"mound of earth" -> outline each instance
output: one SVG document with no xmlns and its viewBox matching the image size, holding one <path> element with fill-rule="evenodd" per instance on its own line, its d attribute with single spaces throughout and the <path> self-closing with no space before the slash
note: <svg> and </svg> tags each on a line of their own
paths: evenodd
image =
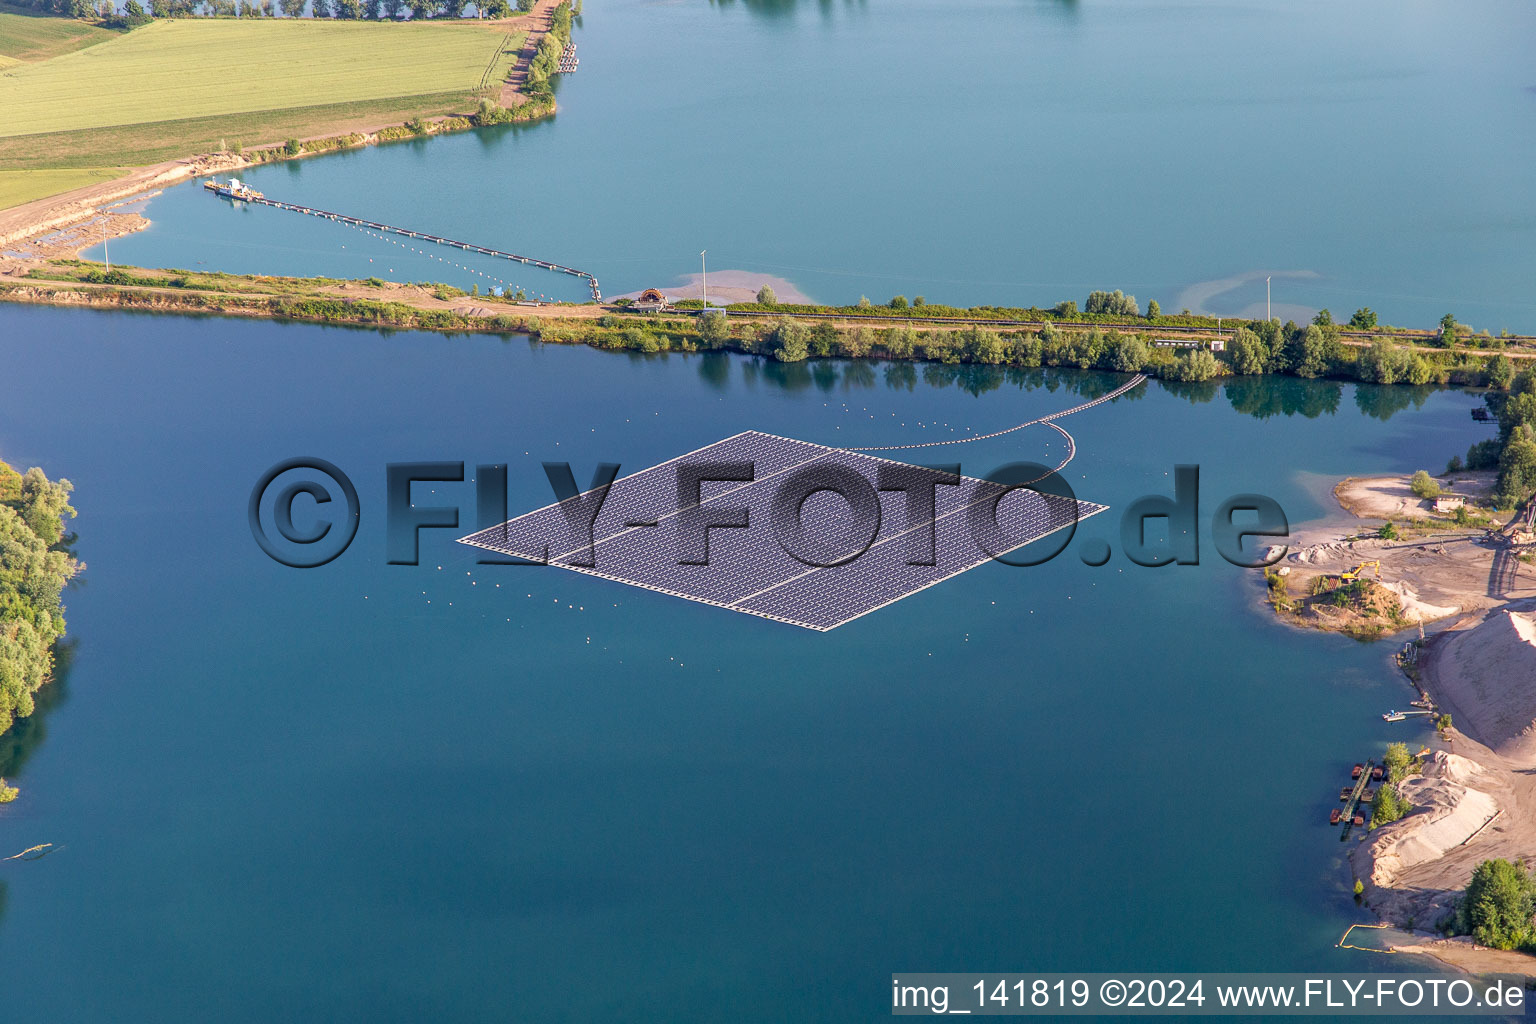
<svg viewBox="0 0 1536 1024">
<path fill-rule="evenodd" d="M 1457 709 L 1456 724 L 1467 734 L 1513 762 L 1536 767 L 1536 614 L 1501 609 L 1491 612 L 1477 627 L 1453 634 L 1435 656 L 1435 693 Z"/>
</svg>

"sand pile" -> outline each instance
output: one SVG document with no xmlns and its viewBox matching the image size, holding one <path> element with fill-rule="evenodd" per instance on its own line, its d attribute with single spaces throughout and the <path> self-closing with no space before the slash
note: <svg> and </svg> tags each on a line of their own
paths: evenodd
<svg viewBox="0 0 1536 1024">
<path fill-rule="evenodd" d="M 1417 591 L 1402 582 L 1380 583 L 1384 589 L 1390 591 L 1397 596 L 1402 607 L 1404 617 L 1411 621 L 1415 620 L 1429 622 L 1455 614 L 1460 609 L 1455 606 L 1438 606 L 1420 600 Z"/>
<path fill-rule="evenodd" d="M 1440 858 L 1482 828 L 1500 808 L 1491 794 L 1473 787 L 1485 771 L 1470 759 L 1441 751 L 1436 753 L 1420 776 L 1411 776 L 1400 783 L 1400 792 L 1415 808 L 1415 813 L 1377 842 L 1374 849 L 1375 860 L 1372 880 L 1375 885 L 1389 888 L 1405 870 Z"/>
<path fill-rule="evenodd" d="M 1456 724 L 1467 734 L 1512 761 L 1536 767 L 1536 615 L 1500 609 L 1492 612 L 1477 627 L 1453 635 L 1435 655 L 1436 691 L 1457 709 Z"/>
</svg>

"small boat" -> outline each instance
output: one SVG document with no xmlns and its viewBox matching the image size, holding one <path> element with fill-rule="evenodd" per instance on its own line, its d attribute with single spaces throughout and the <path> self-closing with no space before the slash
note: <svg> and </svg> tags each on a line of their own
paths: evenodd
<svg viewBox="0 0 1536 1024">
<path fill-rule="evenodd" d="M 1343 787 L 1340 789 L 1339 800 L 1343 802 L 1347 801 L 1353 793 L 1353 787 Z"/>
<path fill-rule="evenodd" d="M 1364 820 L 1363 816 L 1356 814 L 1353 819 L 1353 824 L 1356 828 L 1364 825 Z"/>
<path fill-rule="evenodd" d="M 1358 779 L 1364 770 L 1364 763 L 1358 763 L 1353 766 L 1351 773 L 1351 779 Z"/>
<path fill-rule="evenodd" d="M 1342 816 L 1342 811 L 1338 808 L 1334 808 L 1330 811 L 1329 820 L 1330 825 L 1337 825 L 1340 823 Z"/>
</svg>

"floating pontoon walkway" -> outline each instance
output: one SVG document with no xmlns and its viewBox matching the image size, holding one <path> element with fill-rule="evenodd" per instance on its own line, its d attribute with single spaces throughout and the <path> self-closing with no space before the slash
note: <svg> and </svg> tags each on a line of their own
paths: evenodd
<svg viewBox="0 0 1536 1024">
<path fill-rule="evenodd" d="M 231 197 L 244 201 L 317 217 L 350 225 L 448 246 L 466 251 L 508 260 L 585 279 L 589 284 L 594 301 L 602 301 L 598 280 L 590 273 L 539 259 L 494 249 L 413 230 L 306 206 L 270 199 L 254 193 Z"/>
<path fill-rule="evenodd" d="M 1363 765 L 1352 791 L 1346 801 L 1341 820 L 1342 827 L 1339 841 L 1343 842 L 1347 840 L 1354 826 L 1354 818 L 1362 799 L 1362 795 L 1371 782 L 1375 763 L 1368 759 Z M 1382 784 L 1387 784 L 1385 778 Z"/>
</svg>

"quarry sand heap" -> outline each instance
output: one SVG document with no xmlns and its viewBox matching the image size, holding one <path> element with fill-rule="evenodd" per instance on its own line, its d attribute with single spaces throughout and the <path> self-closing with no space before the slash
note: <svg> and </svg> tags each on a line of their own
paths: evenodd
<svg viewBox="0 0 1536 1024">
<path fill-rule="evenodd" d="M 1468 735 L 1514 762 L 1536 767 L 1536 614 L 1502 609 L 1493 611 L 1477 626 L 1448 638 L 1436 661 L 1437 688 L 1460 713 L 1456 722 Z"/>
</svg>

